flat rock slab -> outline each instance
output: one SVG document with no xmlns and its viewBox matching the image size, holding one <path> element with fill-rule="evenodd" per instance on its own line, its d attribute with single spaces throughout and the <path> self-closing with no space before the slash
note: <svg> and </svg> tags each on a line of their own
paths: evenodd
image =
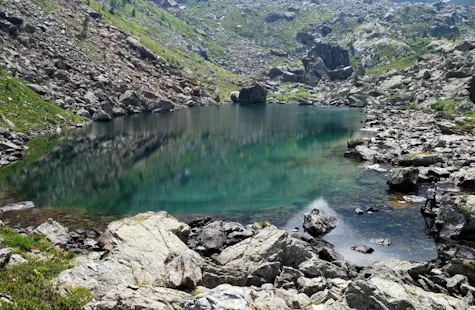
<svg viewBox="0 0 475 310">
<path fill-rule="evenodd" d="M 34 203 L 30 201 L 23 201 L 25 202 L 21 202 L 13 204 L 5 205 L 7 206 L 0 207 L 0 213 L 12 211 L 22 211 L 20 210 L 30 209 L 35 207 Z"/>
</svg>

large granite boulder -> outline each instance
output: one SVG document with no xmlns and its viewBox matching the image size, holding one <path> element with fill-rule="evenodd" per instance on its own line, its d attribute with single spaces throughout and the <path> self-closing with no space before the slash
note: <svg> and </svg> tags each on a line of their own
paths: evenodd
<svg viewBox="0 0 475 310">
<path fill-rule="evenodd" d="M 309 212 L 304 214 L 304 218 L 303 225 L 304 231 L 315 237 L 321 236 L 327 233 L 333 229 L 337 226 L 338 222 L 337 218 L 321 210 L 314 208 Z"/>
<path fill-rule="evenodd" d="M 475 240 L 475 195 L 468 196 L 445 197 L 441 200 L 439 212 L 436 219 L 436 227 L 440 228 L 440 236 L 446 238 L 466 239 Z"/>
<path fill-rule="evenodd" d="M 410 167 L 411 168 L 394 168 L 389 171 L 387 183 L 391 190 L 402 192 L 408 192 L 412 191 L 417 188 L 417 183 L 419 175 L 419 169 Z"/>
<path fill-rule="evenodd" d="M 318 42 L 314 44 L 313 48 L 311 49 L 306 58 L 303 59 L 303 63 L 306 68 L 307 64 L 313 60 L 311 59 L 321 58 L 326 66 L 329 70 L 334 70 L 340 67 L 346 67 L 350 66 L 349 54 L 348 51 L 339 46 L 325 43 Z"/>
<path fill-rule="evenodd" d="M 186 224 L 179 222 L 165 212 L 149 212 L 112 222 L 99 240 L 102 248 L 110 252 L 106 257 L 92 254 L 87 257 L 79 257 L 74 268 L 62 272 L 56 280 L 59 285 L 65 287 L 81 287 L 91 290 L 96 297 L 100 297 L 106 294 L 112 295 L 119 294 L 127 287 L 154 283 L 158 279 L 162 279 L 165 268 L 165 262 L 169 254 L 173 252 L 183 253 L 189 251 L 193 253 L 179 238 L 175 233 L 180 230 L 186 228 Z"/>
<path fill-rule="evenodd" d="M 263 86 L 259 84 L 255 84 L 254 86 L 250 87 L 242 88 L 239 93 L 238 102 L 241 103 L 266 103 L 267 91 Z"/>
<path fill-rule="evenodd" d="M 453 174 L 453 178 L 455 182 L 456 185 L 466 188 L 471 189 L 475 189 L 475 168 L 469 168 L 465 169 L 461 169 Z"/>
<path fill-rule="evenodd" d="M 226 248 L 217 258 L 217 262 L 222 265 L 231 268 L 236 268 L 244 271 L 248 273 L 248 282 L 253 284 L 272 283 L 279 274 L 283 266 L 296 267 L 303 262 L 311 258 L 316 256 L 309 244 L 299 239 L 292 237 L 291 233 L 279 229 L 274 226 L 270 226 L 263 229 L 255 235 L 233 246 Z"/>
</svg>

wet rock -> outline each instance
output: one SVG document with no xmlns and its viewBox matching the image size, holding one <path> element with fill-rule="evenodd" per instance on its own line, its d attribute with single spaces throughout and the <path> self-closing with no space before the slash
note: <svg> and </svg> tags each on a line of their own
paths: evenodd
<svg viewBox="0 0 475 310">
<path fill-rule="evenodd" d="M 257 84 L 253 86 L 252 87 L 242 88 L 239 93 L 238 102 L 241 103 L 266 103 L 267 91 L 261 84 Z"/>
<path fill-rule="evenodd" d="M 30 201 L 23 201 L 25 202 L 14 203 L 16 204 L 11 204 L 1 207 L 0 208 L 0 213 L 4 212 L 15 211 L 19 211 L 27 209 L 30 209 L 35 207 L 34 203 Z"/>
<path fill-rule="evenodd" d="M 309 212 L 304 214 L 303 228 L 305 232 L 309 233 L 311 236 L 318 237 L 323 235 L 327 233 L 333 229 L 337 226 L 338 222 L 337 218 L 321 210 L 314 208 Z"/>
<path fill-rule="evenodd" d="M 347 147 L 351 149 L 356 147 L 357 146 L 362 145 L 364 144 L 364 140 L 362 139 L 351 139 L 347 141 Z"/>
<path fill-rule="evenodd" d="M 456 172 L 453 176 L 455 180 L 457 185 L 462 187 L 471 189 L 475 189 L 475 168 L 469 168 L 465 169 L 462 169 Z"/>
<path fill-rule="evenodd" d="M 394 168 L 389 171 L 387 183 L 389 185 L 390 189 L 395 190 L 401 192 L 409 192 L 413 190 L 417 187 L 417 182 L 419 174 L 419 170 L 416 168 Z"/>
<path fill-rule="evenodd" d="M 344 153 L 344 157 L 349 158 L 350 158 L 362 161 L 373 161 L 378 154 L 378 152 L 374 151 L 363 145 L 358 145 L 353 149 L 349 151 Z"/>
<path fill-rule="evenodd" d="M 374 250 L 374 249 L 368 246 L 364 245 L 354 245 L 356 246 L 351 246 L 351 249 L 358 252 L 365 254 L 370 254 L 375 251 Z"/>
<path fill-rule="evenodd" d="M 48 221 L 40 225 L 33 231 L 34 233 L 45 237 L 53 244 L 58 247 L 65 248 L 67 244 L 70 239 L 70 237 L 68 233 L 68 229 L 52 219 L 48 219 Z"/>
<path fill-rule="evenodd" d="M 364 211 L 360 208 L 356 208 L 355 211 L 355 213 L 359 215 L 363 215 L 364 213 Z"/>
<path fill-rule="evenodd" d="M 104 111 L 105 110 L 99 109 L 95 111 L 92 117 L 92 120 L 95 121 L 108 121 L 112 120 L 112 116 Z"/>
</svg>

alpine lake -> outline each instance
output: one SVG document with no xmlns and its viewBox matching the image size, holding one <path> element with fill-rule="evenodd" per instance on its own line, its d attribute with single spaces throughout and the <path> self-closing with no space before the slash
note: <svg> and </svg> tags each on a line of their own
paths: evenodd
<svg viewBox="0 0 475 310">
<path fill-rule="evenodd" d="M 279 227 L 291 229 L 297 227 L 302 231 L 303 214 L 316 207 L 336 216 L 339 222 L 337 227 L 324 237 L 347 259 L 361 265 L 388 258 L 430 260 L 437 256 L 434 240 L 425 234 L 425 225 L 417 205 L 400 203 L 401 196 L 387 191 L 386 174 L 360 168 L 361 164 L 343 157 L 347 139 L 365 136 L 361 129 L 365 115 L 361 109 L 323 108 L 293 105 L 228 105 L 201 107 L 160 114 L 143 114 L 118 118 L 106 123 L 93 123 L 81 129 L 54 136 L 35 138 L 23 161 L 0 171 L 2 205 L 23 200 L 32 200 L 37 208 L 0 214 L 0 220 L 7 221 L 12 225 L 35 225 L 52 218 L 71 228 L 91 228 L 104 229 L 109 222 L 122 217 L 148 211 L 164 210 L 182 220 L 208 216 L 217 219 L 240 222 L 244 224 L 266 221 Z M 365 244 L 376 249 L 372 254 L 366 255 L 351 250 L 350 245 Z M 354 210 L 359 207 L 364 210 L 370 207 L 377 207 L 379 212 L 357 215 Z M 385 246 L 371 243 L 371 239 L 391 238 L 391 246 Z"/>
</svg>

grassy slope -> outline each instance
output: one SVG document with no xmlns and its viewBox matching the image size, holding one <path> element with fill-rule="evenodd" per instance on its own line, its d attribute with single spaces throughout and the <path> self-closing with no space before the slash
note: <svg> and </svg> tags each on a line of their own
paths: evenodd
<svg viewBox="0 0 475 310">
<path fill-rule="evenodd" d="M 50 128 L 57 126 L 61 124 L 70 125 L 85 119 L 50 103 L 42 99 L 41 96 L 24 85 L 20 79 L 11 77 L 4 71 L 0 69 L 0 114 L 15 124 L 15 126 L 9 126 L 5 121 L 0 118 L 0 124 L 13 130 L 17 131 L 26 132 L 30 130 L 38 130 Z M 66 119 L 62 121 L 61 117 Z"/>
<path fill-rule="evenodd" d="M 265 17 L 270 13 L 275 12 L 285 12 L 286 8 L 276 6 L 275 4 L 270 4 L 264 5 L 255 10 L 250 10 L 231 5 L 225 1 L 216 1 L 200 2 L 195 0 L 191 2 L 182 13 L 183 19 L 199 24 L 206 28 L 219 28 L 220 25 L 229 33 L 234 33 L 245 38 L 251 39 L 257 44 L 262 47 L 272 47 L 281 49 L 287 51 L 291 51 L 301 45 L 295 40 L 296 34 L 309 24 L 330 19 L 331 14 L 316 8 L 295 12 L 296 16 L 292 21 L 282 20 L 270 23 L 265 21 Z M 218 20 L 209 18 L 210 14 L 225 17 Z"/>
<path fill-rule="evenodd" d="M 226 70 L 203 59 L 197 55 L 191 52 L 181 50 L 173 46 L 171 41 L 166 34 L 173 33 L 179 38 L 185 38 L 191 42 L 200 42 L 206 39 L 191 27 L 176 17 L 164 11 L 159 10 L 152 5 L 147 1 L 135 0 L 133 4 L 126 4 L 113 14 L 103 7 L 101 3 L 91 0 L 90 3 L 92 8 L 102 13 L 107 20 L 111 22 L 114 26 L 140 38 L 142 44 L 150 50 L 164 58 L 168 63 L 191 69 L 199 81 L 211 88 L 215 88 L 217 93 L 221 99 L 228 97 L 230 91 L 237 89 L 236 85 L 240 79 L 238 76 Z M 215 42 L 207 42 L 208 46 L 213 46 L 212 52 L 216 53 L 222 51 L 223 47 Z M 132 16 L 132 12 L 135 7 L 135 17 Z"/>
<path fill-rule="evenodd" d="M 0 302 L 0 309 L 5 310 L 79 310 L 88 302 L 93 298 L 89 291 L 82 289 L 68 289 L 69 295 L 62 295 L 52 283 L 52 279 L 58 275 L 62 271 L 71 267 L 74 256 L 72 253 L 62 252 L 58 251 L 46 240 L 42 237 L 33 235 L 27 236 L 23 236 L 11 229 L 5 226 L 0 226 L 0 235 L 4 240 L 1 246 L 12 248 L 14 253 L 20 254 L 31 262 L 13 267 L 0 270 L 0 285 L 1 293 L 11 296 L 13 303 Z M 40 260 L 29 252 L 33 249 L 40 249 L 43 255 L 48 255 L 49 259 L 44 260 Z"/>
</svg>

